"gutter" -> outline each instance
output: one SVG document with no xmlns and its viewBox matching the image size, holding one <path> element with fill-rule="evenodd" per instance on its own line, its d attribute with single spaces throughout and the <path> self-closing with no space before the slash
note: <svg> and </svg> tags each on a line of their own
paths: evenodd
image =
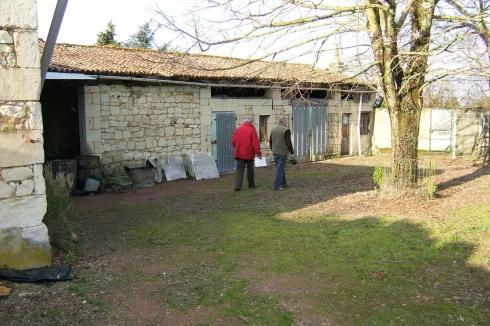
<svg viewBox="0 0 490 326">
<path fill-rule="evenodd" d="M 205 87 L 226 87 L 249 88 L 273 88 L 277 89 L 286 88 L 286 87 L 275 86 L 253 85 L 226 84 L 212 83 L 189 82 L 185 81 L 179 81 L 164 79 L 141 78 L 137 77 L 110 76 L 104 75 L 88 75 L 98 80 L 118 80 L 131 81 L 142 82 L 163 83 L 183 85 Z"/>
<path fill-rule="evenodd" d="M 192 82 L 184 81 L 180 81 L 165 79 L 144 78 L 136 77 L 113 76 L 107 75 L 88 75 L 97 80 L 112 80 L 133 81 L 138 82 L 161 83 L 183 85 L 191 86 L 206 87 L 219 87 L 242 88 L 255 88 L 278 89 L 288 89 L 288 86 L 275 86 L 273 85 L 269 86 L 261 85 L 239 84 L 231 84 L 209 83 Z M 305 89 L 312 90 L 339 91 L 346 91 L 352 93 L 359 93 L 363 94 L 370 93 L 377 93 L 377 91 L 365 90 L 366 91 L 352 90 L 348 90 L 334 89 L 323 87 L 308 87 Z"/>
</svg>

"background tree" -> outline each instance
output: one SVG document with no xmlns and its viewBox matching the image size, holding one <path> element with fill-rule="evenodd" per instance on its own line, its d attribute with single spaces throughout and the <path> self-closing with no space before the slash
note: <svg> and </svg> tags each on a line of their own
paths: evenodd
<svg viewBox="0 0 490 326">
<path fill-rule="evenodd" d="M 461 67 L 445 65 L 444 71 L 429 72 L 431 67 L 441 67 L 441 60 L 428 61 L 434 56 L 446 55 L 450 40 L 445 37 L 446 31 L 433 25 L 439 0 L 416 1 L 412 0 L 347 0 L 343 1 L 297 0 L 273 0 L 265 2 L 258 0 L 208 0 L 200 2 L 202 6 L 189 12 L 188 19 L 183 23 L 161 12 L 161 25 L 188 42 L 188 49 L 197 48 L 204 52 L 212 47 L 232 45 L 231 49 L 239 51 L 247 46 L 256 46 L 249 63 L 260 59 L 285 61 L 289 58 L 310 57 L 316 65 L 325 54 L 331 55 L 332 51 L 328 47 L 330 39 L 340 37 L 349 42 L 340 44 L 342 51 L 348 52 L 349 48 L 356 50 L 353 56 L 358 58 L 357 74 L 368 73 L 376 77 L 373 81 L 384 98 L 390 115 L 392 131 L 392 176 L 396 186 L 406 189 L 416 184 L 418 139 L 421 110 L 423 106 L 423 90 L 431 82 L 449 74 L 448 68 L 457 70 Z M 231 69 L 235 67 L 222 67 L 218 69 Z M 196 8 L 200 3 L 194 2 Z"/>
<path fill-rule="evenodd" d="M 115 25 L 111 22 L 113 21 L 109 21 L 108 25 L 106 30 L 99 33 L 98 32 L 96 45 L 103 46 L 120 46 L 120 43 L 115 40 L 116 33 L 115 32 Z"/>
<path fill-rule="evenodd" d="M 134 48 L 151 49 L 155 48 L 154 40 L 154 36 L 155 32 L 150 26 L 150 22 L 146 22 L 142 25 L 141 25 L 136 33 L 132 34 L 126 42 L 124 42 L 124 46 L 130 48 Z"/>
</svg>

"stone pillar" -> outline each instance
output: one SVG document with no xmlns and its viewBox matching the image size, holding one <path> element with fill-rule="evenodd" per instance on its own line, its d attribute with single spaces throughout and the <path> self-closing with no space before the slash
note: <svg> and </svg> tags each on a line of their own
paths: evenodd
<svg viewBox="0 0 490 326">
<path fill-rule="evenodd" d="M 23 0 L 9 1 L 1 0 L 0 5 L 0 75 L 0 266 L 23 269 L 39 267 L 51 264 L 51 251 L 47 229 L 42 221 L 47 207 L 43 174 L 44 151 L 43 146 L 43 130 L 41 108 L 39 101 L 41 89 L 40 54 L 37 30 L 37 13 L 36 0 Z"/>
<path fill-rule="evenodd" d="M 96 155 L 101 156 L 102 152 L 101 137 L 101 105 L 100 86 L 84 86 L 79 88 L 78 98 L 79 110 L 80 137 L 81 147 L 80 146 L 81 155 L 90 156 Z"/>
</svg>

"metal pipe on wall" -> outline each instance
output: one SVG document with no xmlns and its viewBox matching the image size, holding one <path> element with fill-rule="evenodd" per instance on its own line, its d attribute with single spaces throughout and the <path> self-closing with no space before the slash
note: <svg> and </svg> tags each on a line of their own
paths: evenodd
<svg viewBox="0 0 490 326">
<path fill-rule="evenodd" d="M 361 121 L 362 103 L 362 92 L 360 95 L 358 113 L 358 130 L 357 134 L 358 144 L 358 155 L 361 156 L 362 154 L 362 144 L 361 125 Z"/>
<path fill-rule="evenodd" d="M 209 83 L 192 82 L 164 79 L 132 77 L 119 76 L 101 75 L 87 75 L 100 80 L 122 80 L 139 82 L 162 83 L 183 85 L 205 87 L 225 87 L 248 88 L 255 88 L 278 89 L 286 89 L 290 87 L 286 86 L 264 85 L 237 84 L 231 84 Z M 325 87 L 307 87 L 308 90 L 324 90 L 341 91 L 341 89 L 333 89 Z M 350 93 L 358 93 L 362 94 L 367 93 L 376 93 L 376 91 L 364 90 L 360 91 L 356 90 L 349 90 Z"/>
<path fill-rule="evenodd" d="M 62 22 L 64 15 L 68 2 L 68 0 L 58 0 L 53 16 L 46 42 L 44 48 L 41 60 L 41 87 L 43 86 L 51 59 L 53 53 L 57 38 Z"/>
</svg>

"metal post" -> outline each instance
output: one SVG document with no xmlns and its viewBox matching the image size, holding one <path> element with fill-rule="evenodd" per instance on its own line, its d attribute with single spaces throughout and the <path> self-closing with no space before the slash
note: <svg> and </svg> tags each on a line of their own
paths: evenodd
<svg viewBox="0 0 490 326">
<path fill-rule="evenodd" d="M 457 114 L 455 118 L 455 121 L 454 139 L 452 159 L 456 159 L 458 154 L 458 128 L 459 120 L 460 116 Z"/>
<path fill-rule="evenodd" d="M 361 156 L 362 154 L 362 144 L 361 125 L 361 117 L 362 103 L 362 99 L 363 95 L 364 94 L 360 93 L 359 108 L 358 114 L 358 130 L 357 134 L 358 142 L 358 155 Z"/>
<path fill-rule="evenodd" d="M 69 0 L 58 0 L 54 13 L 50 28 L 44 48 L 41 60 L 41 87 L 43 86 L 51 59 L 54 49 L 58 34 L 60 29 L 64 14 L 66 8 Z"/>
</svg>

